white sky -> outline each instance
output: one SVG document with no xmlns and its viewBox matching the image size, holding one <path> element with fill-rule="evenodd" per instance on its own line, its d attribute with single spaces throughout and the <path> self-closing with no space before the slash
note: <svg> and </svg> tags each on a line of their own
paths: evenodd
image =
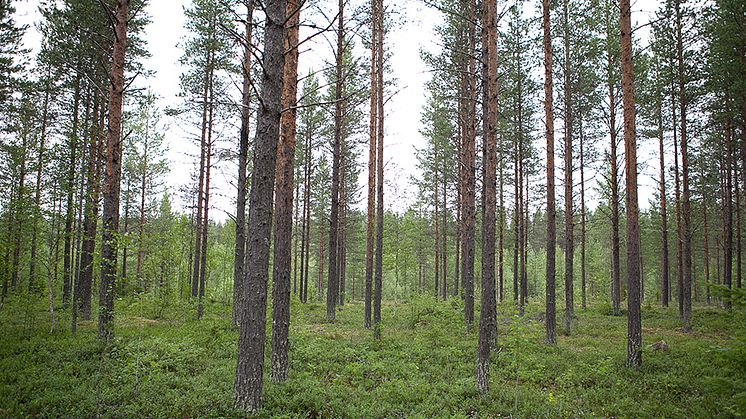
<svg viewBox="0 0 746 419">
<path fill-rule="evenodd" d="M 439 13 L 425 6 L 423 0 L 405 0 L 395 2 L 405 21 L 387 37 L 386 41 L 393 54 L 391 63 L 392 75 L 398 80 L 397 93 L 388 103 L 386 109 L 386 137 L 385 141 L 386 175 L 392 184 L 387 193 L 387 207 L 402 211 L 412 202 L 416 191 L 408 182 L 410 175 L 417 175 L 415 148 L 422 148 L 426 143 L 419 133 L 421 127 L 420 112 L 425 103 L 426 94 L 424 86 L 429 77 L 428 69 L 420 59 L 420 50 L 424 48 L 431 51 L 438 49 L 432 27 L 440 21 Z M 152 21 L 145 34 L 152 57 L 145 62 L 146 67 L 156 73 L 151 78 L 138 81 L 139 86 L 150 87 L 160 98 L 160 108 L 179 104 L 179 76 L 183 70 L 178 62 L 181 52 L 177 45 L 185 37 L 183 8 L 190 0 L 151 0 L 147 9 Z M 169 158 L 171 170 L 167 183 L 174 192 L 189 179 L 189 174 L 194 168 L 194 157 L 197 147 L 188 137 L 189 131 L 180 127 L 180 122 L 163 117 L 167 126 L 166 141 L 170 146 Z M 224 219 L 235 211 L 232 202 L 236 195 L 232 183 L 235 178 L 235 163 L 221 165 L 214 170 L 211 218 Z M 640 205 L 645 209 L 656 185 L 654 178 L 658 169 L 656 145 L 641 142 L 639 156 L 641 163 L 646 164 L 640 177 Z M 18 22 L 32 25 L 24 40 L 27 46 L 35 49 L 39 44 L 39 35 L 33 28 L 33 24 L 39 17 L 37 0 L 16 0 Z M 330 48 L 324 40 L 307 44 L 301 55 L 299 74 L 306 74 L 309 68 L 319 69 L 322 57 L 331 57 Z M 646 22 L 659 3 L 655 0 L 640 0 L 633 4 L 633 18 L 638 24 Z M 227 129 L 223 134 L 223 147 L 233 146 L 237 134 Z M 538 1 L 527 5 L 527 11 L 534 11 L 538 6 Z M 635 33 L 636 37 L 647 38 L 647 29 Z M 600 144 L 599 149 L 608 149 L 608 144 Z M 362 153 L 361 160 L 367 159 L 367 153 Z M 365 170 L 360 181 L 365 182 Z M 387 7 L 392 7 L 392 3 L 387 1 Z"/>
</svg>

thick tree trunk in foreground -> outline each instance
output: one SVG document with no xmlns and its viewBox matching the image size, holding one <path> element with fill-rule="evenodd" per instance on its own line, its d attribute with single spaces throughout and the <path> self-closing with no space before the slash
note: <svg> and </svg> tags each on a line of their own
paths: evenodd
<svg viewBox="0 0 746 419">
<path fill-rule="evenodd" d="M 272 318 L 272 350 L 270 372 L 270 379 L 275 382 L 287 380 L 288 370 L 288 340 L 290 317 L 290 284 L 293 201 L 296 137 L 296 113 L 295 108 L 297 93 L 297 82 L 299 23 L 299 4 L 297 0 L 288 0 L 286 8 L 286 24 L 285 45 L 286 55 L 283 72 L 282 111 L 280 122 L 280 135 L 276 168 L 274 253 L 273 268 L 273 282 L 272 295 L 273 299 Z"/>
<path fill-rule="evenodd" d="M 101 275 L 100 287 L 98 333 L 99 337 L 108 340 L 113 339 L 113 318 L 117 255 L 117 251 L 119 224 L 119 212 L 122 146 L 121 142 L 122 102 L 125 85 L 124 74 L 128 22 L 129 18 L 129 0 L 118 0 L 114 17 L 114 29 L 115 37 L 113 45 L 108 111 L 108 123 L 106 139 L 106 154 L 105 175 L 103 187 L 103 225 Z"/>
<path fill-rule="evenodd" d="M 495 217 L 496 195 L 496 158 L 498 97 L 497 86 L 497 7 L 496 0 L 485 0 L 483 13 L 485 64 L 483 104 L 484 126 L 484 184 L 483 207 L 482 288 L 478 340 L 478 356 L 476 368 L 476 379 L 478 391 L 483 394 L 487 393 L 489 389 L 489 377 L 490 367 L 489 362 L 490 348 L 496 339 L 496 333 L 494 320 L 495 300 Z"/>
<path fill-rule="evenodd" d="M 547 240 L 546 249 L 547 253 L 546 262 L 546 336 L 545 341 L 549 344 L 556 344 L 556 312 L 555 285 L 556 234 L 555 185 L 554 172 L 554 122 L 553 99 L 553 82 L 552 73 L 553 61 L 551 39 L 550 14 L 550 0 L 542 0 L 543 41 L 544 45 L 544 101 L 547 162 L 546 180 L 547 184 Z"/>
<path fill-rule="evenodd" d="M 254 160 L 249 201 L 247 262 L 243 288 L 244 296 L 241 300 L 240 326 L 235 387 L 235 403 L 237 408 L 253 413 L 261 409 L 263 389 L 264 352 L 266 329 L 266 315 L 269 248 L 272 220 L 272 197 L 276 171 L 277 149 L 280 132 L 281 99 L 283 87 L 285 15 L 287 2 L 283 0 L 271 0 L 265 4 L 266 18 L 264 39 L 263 68 L 260 105 L 257 120 Z"/>
<path fill-rule="evenodd" d="M 627 254 L 628 318 L 627 366 L 631 368 L 640 368 L 642 360 L 642 346 L 640 300 L 640 235 L 638 219 L 639 213 L 637 189 L 637 148 L 635 126 L 635 104 L 634 75 L 632 57 L 632 37 L 630 0 L 620 0 L 622 81 L 624 128 L 626 183 Z"/>
</svg>

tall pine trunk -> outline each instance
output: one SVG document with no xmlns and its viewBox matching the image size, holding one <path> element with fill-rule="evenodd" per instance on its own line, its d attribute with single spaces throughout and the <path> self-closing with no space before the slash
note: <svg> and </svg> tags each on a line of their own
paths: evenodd
<svg viewBox="0 0 746 419">
<path fill-rule="evenodd" d="M 253 25 L 253 11 L 254 7 L 253 0 L 248 0 L 243 45 L 242 79 L 241 126 L 239 134 L 239 154 L 237 184 L 236 217 L 236 232 L 234 256 L 232 323 L 234 327 L 238 325 L 238 315 L 242 293 L 242 284 L 244 275 L 246 246 L 246 211 L 247 189 L 247 172 L 249 148 L 249 135 L 251 88 L 251 56 Z"/>
<path fill-rule="evenodd" d="M 328 287 L 326 303 L 327 321 L 333 323 L 336 319 L 336 308 L 338 300 L 339 285 L 338 264 L 337 258 L 338 254 L 339 224 L 339 199 L 340 167 L 342 132 L 342 102 L 344 70 L 343 65 L 344 43 L 344 0 L 338 0 L 338 19 L 335 76 L 335 100 L 332 167 L 331 202 L 331 208 L 329 220 L 329 249 L 328 253 L 329 263 L 327 279 Z"/>
<path fill-rule="evenodd" d="M 640 234 L 638 218 L 639 214 L 637 187 L 637 152 L 635 114 L 635 99 L 632 42 L 631 13 L 630 0 L 620 0 L 622 83 L 624 127 L 626 190 L 627 249 L 627 280 L 628 294 L 627 299 L 628 315 L 627 366 L 631 368 L 640 368 L 642 360 L 642 346 L 640 300 Z"/>
<path fill-rule="evenodd" d="M 553 62 L 550 19 L 550 0 L 542 0 L 543 43 L 544 61 L 544 104 L 547 165 L 546 169 L 547 195 L 547 202 L 546 285 L 546 319 L 545 323 L 546 331 L 545 342 L 552 345 L 556 344 L 556 317 L 555 284 L 556 236 L 555 182 L 554 173 L 554 121 L 553 98 L 553 78 L 552 74 Z"/>
<path fill-rule="evenodd" d="M 113 325 L 115 285 L 116 276 L 117 252 L 119 224 L 119 212 L 122 146 L 121 141 L 122 109 L 122 103 L 125 84 L 124 73 L 128 23 L 129 19 L 129 0 L 118 0 L 114 16 L 114 31 L 115 35 L 112 51 L 112 57 L 108 111 L 108 122 L 106 138 L 105 173 L 103 188 L 103 228 L 101 259 L 101 273 L 99 305 L 98 334 L 100 338 L 108 340 L 112 339 L 114 334 Z"/>
<path fill-rule="evenodd" d="M 377 103 L 377 138 L 376 173 L 377 177 L 376 186 L 376 229 L 375 282 L 373 309 L 373 321 L 374 337 L 380 340 L 381 332 L 381 324 L 382 287 L 383 267 L 384 200 L 384 176 L 383 172 L 384 128 L 384 87 L 383 78 L 384 66 L 383 41 L 385 29 L 384 24 L 384 9 L 383 0 L 378 0 L 377 11 L 377 53 L 378 59 L 376 63 L 377 67 L 376 75 L 377 79 L 377 93 L 376 97 Z"/>
<path fill-rule="evenodd" d="M 687 102 L 685 88 L 682 31 L 680 4 L 681 0 L 676 0 L 676 21 L 678 64 L 678 77 L 679 97 L 681 150 L 682 168 L 682 202 L 681 206 L 682 216 L 682 265 L 683 272 L 682 291 L 682 312 L 685 331 L 689 331 L 691 327 L 691 295 L 692 273 L 692 236 L 689 179 L 689 163 L 686 112 Z"/>
<path fill-rule="evenodd" d="M 364 303 L 364 324 L 366 328 L 371 328 L 373 281 L 373 266 L 375 234 L 373 228 L 375 213 L 376 163 L 378 120 L 377 116 L 378 106 L 377 76 L 379 59 L 377 46 L 378 30 L 378 23 L 377 14 L 378 0 L 371 0 L 371 40 L 370 89 L 370 110 L 369 143 L 368 178 L 367 205 L 367 228 Z"/>
<path fill-rule="evenodd" d="M 663 131 L 663 120 L 661 98 L 659 93 L 656 104 L 657 116 L 657 131 L 659 146 L 660 170 L 660 203 L 661 225 L 661 238 L 662 242 L 661 255 L 661 287 L 660 291 L 661 295 L 661 303 L 663 307 L 668 307 L 669 303 L 670 285 L 669 262 L 668 235 L 668 223 L 666 197 L 665 159 Z M 708 270 L 706 261 L 705 272 Z M 705 236 L 705 244 L 708 240 Z M 705 255 L 707 255 L 707 249 L 705 249 Z"/>
<path fill-rule="evenodd" d="M 293 198 L 295 163 L 296 133 L 296 114 L 295 107 L 297 94 L 298 38 L 300 10 L 298 0 L 289 0 L 286 7 L 285 60 L 283 72 L 282 111 L 280 119 L 280 135 L 276 168 L 275 193 L 275 220 L 272 299 L 273 297 L 272 322 L 272 348 L 270 372 L 270 379 L 275 382 L 286 381 L 288 373 L 288 340 L 290 317 L 290 294 L 291 248 L 293 217 Z"/>
<path fill-rule="evenodd" d="M 282 109 L 281 100 L 283 86 L 285 15 L 287 2 L 283 0 L 270 0 L 265 4 L 266 20 L 265 24 L 262 80 L 254 148 L 254 166 L 251 178 L 251 186 L 249 199 L 247 263 L 243 287 L 244 296 L 241 300 L 240 323 L 235 389 L 235 403 L 237 408 L 253 413 L 259 410 L 262 404 L 267 293 L 269 255 L 273 202 L 272 198 L 275 178 L 280 118 Z"/>
<path fill-rule="evenodd" d="M 564 190 L 565 262 L 565 314 L 564 318 L 565 334 L 570 335 L 571 333 L 574 306 L 573 298 L 574 238 L 573 205 L 573 116 L 570 69 L 571 68 L 569 47 L 568 0 L 563 1 L 564 26 L 564 52 L 565 56 L 564 85 L 565 110 L 564 115 L 565 134 L 564 143 Z"/>
<path fill-rule="evenodd" d="M 498 112 L 497 57 L 497 0 L 485 0 L 482 13 L 484 59 L 483 92 L 484 138 L 483 149 L 484 179 L 482 241 L 482 270 L 481 305 L 479 325 L 476 376 L 477 390 L 484 395 L 488 392 L 490 367 L 489 362 L 490 348 L 496 346 L 496 325 L 494 320 L 495 304 L 495 231 L 496 183 L 496 154 Z"/>
<path fill-rule="evenodd" d="M 32 218 L 32 233 L 31 248 L 30 252 L 28 289 L 29 293 L 33 292 L 36 274 L 36 268 L 38 240 L 39 219 L 42 218 L 41 207 L 41 194 L 45 153 L 48 120 L 49 100 L 50 90 L 49 81 L 47 81 L 42 108 L 42 123 L 38 147 L 37 164 L 37 173 L 34 200 L 34 214 Z"/>
<path fill-rule="evenodd" d="M 68 136 L 68 145 L 70 156 L 68 162 L 68 167 L 65 184 L 66 192 L 66 200 L 63 257 L 63 307 L 66 307 L 70 300 L 72 285 L 74 254 L 73 250 L 74 224 L 74 200 L 77 159 L 78 139 L 79 107 L 81 94 L 80 89 L 81 77 L 80 72 L 76 71 L 75 87 L 73 94 L 73 117 L 72 126 Z M 90 107 L 86 104 L 86 110 Z"/>
<path fill-rule="evenodd" d="M 463 148 L 463 160 L 462 165 L 464 169 L 465 181 L 462 192 L 463 196 L 462 217 L 463 217 L 462 232 L 463 241 L 461 245 L 461 272 L 464 291 L 464 301 L 465 323 L 469 328 L 474 322 L 474 275 L 476 212 L 476 133 L 476 108 L 477 104 L 476 69 L 476 59 L 473 55 L 476 43 L 476 28 L 477 14 L 475 0 L 464 0 L 468 15 L 467 32 L 468 44 L 466 92 L 466 115 Z"/>
</svg>

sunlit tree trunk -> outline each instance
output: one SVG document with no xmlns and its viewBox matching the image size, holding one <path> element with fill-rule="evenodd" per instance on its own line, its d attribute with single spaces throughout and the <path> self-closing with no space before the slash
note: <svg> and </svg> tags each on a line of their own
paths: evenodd
<svg viewBox="0 0 746 419">
<path fill-rule="evenodd" d="M 280 120 L 280 135 L 276 167 L 273 277 L 272 298 L 272 348 L 270 372 L 270 379 L 275 382 L 286 381 L 288 373 L 288 340 L 290 317 L 290 292 L 291 248 L 293 216 L 293 187 L 295 168 L 296 129 L 296 112 L 294 107 L 296 103 L 298 78 L 297 73 L 298 64 L 299 20 L 300 15 L 299 2 L 295 0 L 288 0 L 286 8 L 286 28 L 284 46 L 286 52 L 283 72 L 282 109 Z"/>
<path fill-rule="evenodd" d="M 100 338 L 108 340 L 113 338 L 114 293 L 115 287 L 119 222 L 119 212 L 122 146 L 121 142 L 122 102 L 125 85 L 124 73 L 128 23 L 129 23 L 129 0 L 117 0 L 114 16 L 114 41 L 112 51 L 112 57 L 108 111 L 108 124 L 106 137 L 105 172 L 103 188 L 103 211 L 101 263 L 101 274 L 99 304 L 98 334 Z"/>
</svg>

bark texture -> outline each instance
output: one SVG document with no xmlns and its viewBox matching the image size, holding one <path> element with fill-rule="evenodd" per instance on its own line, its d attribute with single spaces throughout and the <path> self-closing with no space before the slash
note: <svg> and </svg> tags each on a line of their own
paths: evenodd
<svg viewBox="0 0 746 419">
<path fill-rule="evenodd" d="M 280 131 L 281 99 L 283 87 L 283 72 L 285 59 L 284 46 L 286 0 L 270 0 L 265 5 L 266 16 L 262 68 L 262 80 L 254 150 L 254 168 L 251 178 L 251 187 L 249 201 L 247 263 L 243 286 L 244 296 L 241 300 L 240 326 L 235 387 L 235 406 L 250 413 L 258 411 L 262 405 L 267 293 L 269 255 L 273 202 L 272 197 L 275 178 L 278 142 Z"/>
</svg>

